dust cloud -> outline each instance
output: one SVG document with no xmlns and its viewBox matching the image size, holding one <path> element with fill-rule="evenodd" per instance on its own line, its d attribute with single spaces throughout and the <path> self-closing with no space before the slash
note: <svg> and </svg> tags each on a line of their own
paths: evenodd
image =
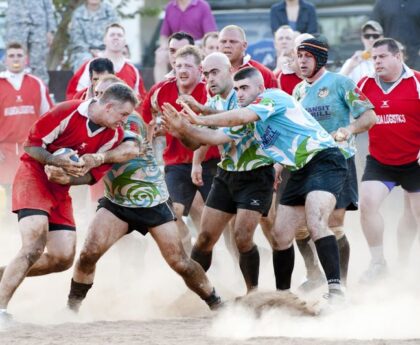
<svg viewBox="0 0 420 345">
<path fill-rule="evenodd" d="M 337 344 L 405 344 L 407 339 L 420 339 L 420 297 L 418 290 L 420 279 L 418 272 L 420 261 L 418 236 L 414 244 L 408 264 L 401 267 L 398 260 L 396 228 L 399 216 L 402 212 L 403 191 L 396 189 L 381 208 L 385 218 L 385 251 L 390 269 L 390 277 L 379 285 L 367 287 L 358 283 L 360 275 L 367 267 L 370 258 L 360 225 L 358 212 L 349 213 L 346 219 L 346 230 L 351 246 L 349 281 L 347 292 L 347 307 L 330 314 L 313 317 L 293 315 L 280 309 L 266 311 L 258 317 L 249 310 L 239 306 L 228 307 L 217 314 L 211 313 L 199 298 L 187 290 L 183 282 L 165 263 L 150 236 L 144 237 L 136 233 L 126 236 L 105 255 L 98 264 L 94 286 L 89 293 L 78 315 L 67 312 L 65 305 L 73 270 L 41 277 L 27 278 L 18 289 L 9 306 L 9 311 L 20 325 L 17 329 L 0 332 L 0 344 L 72 344 L 72 334 L 84 334 L 84 344 L 102 344 L 106 343 L 139 344 L 161 343 L 170 344 L 230 344 L 232 340 L 236 344 L 275 344 L 266 337 L 282 337 L 283 344 L 326 344 L 330 342 Z M 246 293 L 239 269 L 226 250 L 222 238 L 216 247 L 213 264 L 209 272 L 209 277 L 225 301 Z M 0 224 L 0 265 L 6 264 L 20 248 L 20 238 L 15 217 L 5 216 Z M 260 289 L 266 291 L 273 290 L 274 282 L 270 249 L 259 229 L 255 238 L 261 254 Z M 78 250 L 82 247 L 91 213 L 85 201 L 86 191 L 81 187 L 77 187 L 75 193 L 75 212 L 78 228 Z M 297 260 L 292 283 L 294 289 L 305 279 L 302 260 L 296 251 Z M 305 300 L 320 300 L 326 288 L 322 288 L 309 295 L 301 295 Z M 406 343 L 419 344 L 420 340 L 413 340 Z M 373 339 L 391 339 L 375 343 Z"/>
</svg>

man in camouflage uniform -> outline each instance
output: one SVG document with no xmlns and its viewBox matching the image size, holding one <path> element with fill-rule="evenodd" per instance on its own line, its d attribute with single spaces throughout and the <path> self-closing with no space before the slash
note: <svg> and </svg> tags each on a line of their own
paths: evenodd
<svg viewBox="0 0 420 345">
<path fill-rule="evenodd" d="M 103 40 L 106 27 L 112 23 L 119 22 L 119 18 L 116 12 L 111 5 L 107 3 L 94 1 L 90 0 L 86 0 L 84 5 L 79 6 L 73 13 L 70 25 L 70 38 L 71 64 L 74 71 L 78 69 L 84 62 L 98 56 L 99 51 L 104 50 L 105 48 Z"/>
<path fill-rule="evenodd" d="M 53 37 L 56 30 L 56 22 L 54 16 L 55 9 L 51 0 L 8 0 L 8 7 L 6 13 L 6 42 L 16 41 L 26 46 L 29 54 L 29 61 L 32 74 L 38 76 L 48 85 L 49 80 L 46 63 L 49 48 L 53 40 Z"/>
</svg>

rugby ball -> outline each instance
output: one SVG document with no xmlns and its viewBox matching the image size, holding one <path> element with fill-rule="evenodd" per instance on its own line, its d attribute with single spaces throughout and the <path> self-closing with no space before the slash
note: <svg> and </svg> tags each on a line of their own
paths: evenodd
<svg viewBox="0 0 420 345">
<path fill-rule="evenodd" d="M 56 156 L 66 154 L 70 152 L 71 152 L 75 153 L 69 157 L 72 160 L 76 162 L 80 161 L 79 160 L 79 157 L 75 151 L 69 148 L 61 148 L 57 150 L 52 154 Z"/>
</svg>

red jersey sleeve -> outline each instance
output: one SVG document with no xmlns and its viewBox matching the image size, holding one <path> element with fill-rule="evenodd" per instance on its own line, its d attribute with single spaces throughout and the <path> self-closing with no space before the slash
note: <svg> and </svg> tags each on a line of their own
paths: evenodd
<svg viewBox="0 0 420 345">
<path fill-rule="evenodd" d="M 88 61 L 83 64 L 74 74 L 70 80 L 67 86 L 66 93 L 66 100 L 72 100 L 77 92 L 77 87 L 81 78 L 87 67 L 87 64 L 91 61 Z"/>
<path fill-rule="evenodd" d="M 153 113 L 152 98 L 153 98 L 155 93 L 158 89 L 165 82 L 160 82 L 154 85 L 153 85 L 151 89 L 146 94 L 141 105 L 140 113 L 142 117 L 146 124 L 149 124 L 151 120 L 152 121 L 153 117 Z"/>
</svg>

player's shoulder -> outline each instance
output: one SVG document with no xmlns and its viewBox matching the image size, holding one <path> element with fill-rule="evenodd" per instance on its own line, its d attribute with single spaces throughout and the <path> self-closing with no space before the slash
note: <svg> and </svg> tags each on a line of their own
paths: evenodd
<svg viewBox="0 0 420 345">
<path fill-rule="evenodd" d="M 255 60 L 251 59 L 248 62 L 248 64 L 257 69 L 262 73 L 273 73 L 270 69 L 261 63 Z"/>
<path fill-rule="evenodd" d="M 419 83 L 420 81 L 420 71 L 414 70 L 412 70 L 413 74 L 414 74 L 414 78 L 416 78 Z"/>
<path fill-rule="evenodd" d="M 357 84 L 358 88 L 362 89 L 362 90 L 372 83 L 373 81 L 374 83 L 375 79 L 373 76 L 366 75 L 368 76 L 363 76 L 358 82 Z"/>
<path fill-rule="evenodd" d="M 74 99 L 66 101 L 57 104 L 50 110 L 57 113 L 65 113 L 69 114 L 74 111 L 77 110 L 81 103 L 85 102 L 84 101 L 79 99 Z"/>
</svg>

